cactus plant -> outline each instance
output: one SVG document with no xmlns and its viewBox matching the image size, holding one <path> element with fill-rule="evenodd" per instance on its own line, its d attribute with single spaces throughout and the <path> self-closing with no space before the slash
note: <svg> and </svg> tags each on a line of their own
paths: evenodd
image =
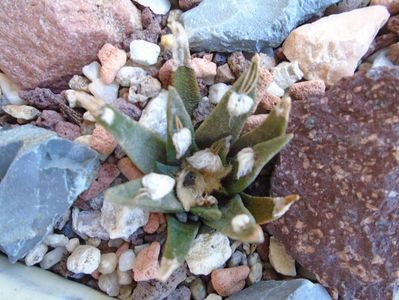
<svg viewBox="0 0 399 300">
<path fill-rule="evenodd" d="M 108 189 L 105 194 L 105 200 L 124 205 L 136 206 L 151 212 L 159 212 L 167 214 L 168 235 L 161 263 L 159 279 L 165 280 L 178 266 L 182 264 L 201 225 L 216 229 L 231 238 L 251 243 L 263 242 L 263 234 L 260 224 L 272 221 L 281 216 L 299 197 L 295 195 L 284 197 L 255 197 L 245 193 L 246 188 L 254 181 L 262 169 L 292 138 L 292 134 L 285 134 L 290 108 L 290 98 L 283 98 L 271 112 L 268 117 L 258 128 L 240 136 L 244 124 L 256 107 L 256 99 L 255 94 L 258 76 L 259 58 L 256 54 L 248 71 L 239 78 L 206 119 L 198 128 L 194 128 L 191 118 L 192 112 L 201 99 L 194 71 L 191 66 L 191 61 L 188 43 L 183 27 L 176 21 L 170 25 L 173 35 L 163 38 L 164 44 L 171 46 L 177 68 L 173 75 L 173 83 L 169 88 L 167 104 L 167 137 L 165 141 L 152 132 L 104 102 L 82 92 L 76 92 L 77 103 L 88 110 L 104 128 L 112 134 L 134 164 L 146 175 L 141 178 Z M 174 214 L 183 212 L 195 216 L 185 223 L 178 221 Z"/>
</svg>

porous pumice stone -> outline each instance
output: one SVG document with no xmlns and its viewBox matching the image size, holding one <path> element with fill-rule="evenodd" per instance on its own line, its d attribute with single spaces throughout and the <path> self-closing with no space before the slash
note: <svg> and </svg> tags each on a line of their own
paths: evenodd
<svg viewBox="0 0 399 300">
<path fill-rule="evenodd" d="M 399 221 L 398 205 L 399 198 L 399 68 L 373 68 L 366 73 L 358 73 L 351 77 L 341 80 L 322 97 L 311 97 L 302 101 L 294 101 L 288 132 L 293 132 L 295 136 L 289 145 L 282 151 L 272 179 L 272 195 L 300 194 L 301 199 L 282 218 L 271 224 L 268 228 L 300 265 L 315 273 L 322 283 L 338 292 L 342 299 L 391 299 L 395 295 L 398 284 L 399 255 L 398 251 Z"/>
</svg>

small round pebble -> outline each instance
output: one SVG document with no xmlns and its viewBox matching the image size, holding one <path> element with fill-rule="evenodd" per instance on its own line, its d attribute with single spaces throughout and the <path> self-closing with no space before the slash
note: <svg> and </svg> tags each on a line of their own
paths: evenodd
<svg viewBox="0 0 399 300">
<path fill-rule="evenodd" d="M 192 298 L 195 300 L 201 300 L 205 298 L 206 296 L 206 287 L 202 280 L 199 278 L 197 278 L 190 283 L 190 287 Z"/>
<path fill-rule="evenodd" d="M 148 42 L 144 40 L 133 40 L 130 45 L 130 59 L 134 62 L 142 65 L 147 66 L 153 65 L 157 63 L 159 55 L 160 55 L 160 47 L 156 44 Z"/>
<path fill-rule="evenodd" d="M 103 274 L 110 274 L 114 272 L 116 268 L 118 261 L 118 259 L 115 253 L 107 253 L 101 255 L 101 259 L 100 264 L 98 268 L 98 271 Z"/>
<path fill-rule="evenodd" d="M 133 279 L 130 271 L 121 271 L 118 269 L 117 268 L 118 283 L 121 285 L 128 285 L 132 283 Z"/>
<path fill-rule="evenodd" d="M 259 282 L 262 278 L 262 274 L 263 268 L 261 263 L 259 262 L 256 263 L 250 267 L 250 272 L 247 279 L 247 283 L 250 285 L 255 284 L 253 283 Z"/>
<path fill-rule="evenodd" d="M 133 250 L 129 249 L 128 249 L 121 254 L 119 258 L 118 269 L 123 272 L 124 271 L 128 271 L 132 269 L 136 259 L 136 256 Z"/>
<path fill-rule="evenodd" d="M 74 273 L 79 273 L 90 274 L 95 271 L 98 267 L 100 263 L 101 259 L 101 255 L 100 250 L 92 246 L 88 245 L 80 245 L 75 249 L 69 257 L 67 261 L 67 266 L 68 270 Z"/>
<path fill-rule="evenodd" d="M 239 291 L 243 289 L 245 285 L 245 280 L 248 276 L 250 271 L 249 267 L 245 266 L 240 266 L 236 267 L 223 269 L 219 269 L 212 272 L 211 277 L 211 281 L 214 288 L 219 295 L 224 296 L 228 296 Z"/>
<path fill-rule="evenodd" d="M 53 248 L 60 247 L 64 247 L 68 244 L 69 240 L 65 235 L 61 234 L 50 234 L 44 239 L 44 243 L 49 246 Z"/>
<path fill-rule="evenodd" d="M 63 257 L 66 252 L 66 251 L 65 247 L 58 247 L 49 252 L 45 255 L 40 263 L 40 267 L 43 269 L 48 269 L 50 268 L 62 260 Z"/>
<path fill-rule="evenodd" d="M 28 253 L 25 258 L 25 263 L 27 266 L 31 266 L 36 264 L 42 261 L 44 256 L 48 250 L 48 249 L 47 245 L 43 244 L 40 244 L 38 245 L 30 251 Z"/>
<path fill-rule="evenodd" d="M 115 271 L 114 273 L 110 274 L 103 274 L 99 276 L 98 283 L 99 288 L 106 293 L 111 297 L 118 296 L 120 287 L 118 281 L 117 275 Z"/>
<path fill-rule="evenodd" d="M 243 253 L 239 251 L 235 251 L 231 257 L 228 262 L 228 267 L 234 267 L 240 265 L 241 261 L 242 263 L 242 258 L 244 254 Z"/>
<path fill-rule="evenodd" d="M 216 294 L 212 293 L 213 294 L 209 294 L 204 300 L 222 300 L 222 297 Z"/>
</svg>

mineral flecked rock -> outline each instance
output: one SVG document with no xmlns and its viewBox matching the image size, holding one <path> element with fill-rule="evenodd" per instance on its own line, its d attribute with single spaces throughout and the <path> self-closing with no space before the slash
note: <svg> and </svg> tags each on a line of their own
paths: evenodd
<svg viewBox="0 0 399 300">
<path fill-rule="evenodd" d="M 268 1 L 260 0 L 222 0 L 218 1 L 210 0 L 204 0 L 196 7 L 184 13 L 182 18 L 190 40 L 190 47 L 195 50 L 230 52 L 241 50 L 251 52 L 259 52 L 269 47 L 278 47 L 293 29 L 314 15 L 322 11 L 330 5 L 338 2 L 338 0 L 304 0 L 300 1 L 294 0 L 272 0 Z"/>
<path fill-rule="evenodd" d="M 95 176 L 99 163 L 98 154 L 88 148 L 60 138 L 53 132 L 29 125 L 7 130 L 0 130 L 0 249 L 7 254 L 12 263 L 21 258 L 42 241 L 44 237 L 52 231 L 55 224 L 65 213 L 77 196 L 88 187 Z"/>
<path fill-rule="evenodd" d="M 80 73 L 82 67 L 96 59 L 97 51 L 107 42 L 114 44 L 121 43 L 126 36 L 137 29 L 141 29 L 140 14 L 134 5 L 128 0 L 101 1 L 93 0 L 80 0 L 60 1 L 42 0 L 44 1 L 27 0 L 23 1 L 3 0 L 0 7 L 0 46 L 2 50 L 0 54 L 0 69 L 12 80 L 20 84 L 23 89 L 32 89 L 38 87 L 50 87 L 57 89 L 66 87 L 69 79 L 75 74 Z"/>
<path fill-rule="evenodd" d="M 389 17 L 389 13 L 385 7 L 381 6 L 371 6 L 339 14 L 324 17 L 312 23 L 301 26 L 290 33 L 283 45 L 283 51 L 286 57 L 291 61 L 297 61 L 307 80 L 322 79 L 330 86 L 345 76 L 352 76 L 361 58 L 367 51 L 381 27 L 385 24 Z"/>
<path fill-rule="evenodd" d="M 289 132 L 293 132 L 295 136 L 287 148 L 282 151 L 279 162 L 272 179 L 272 191 L 273 195 L 299 194 L 302 199 L 291 208 L 284 217 L 275 222 L 269 228 L 277 239 L 281 241 L 297 262 L 317 275 L 323 284 L 336 290 L 343 299 L 392 299 L 393 294 L 398 287 L 399 254 L 397 250 L 399 231 L 399 216 L 397 212 L 399 198 L 399 68 L 374 68 L 365 73 L 358 73 L 352 77 L 344 79 L 331 89 L 321 98 L 315 97 L 293 103 Z"/>
</svg>

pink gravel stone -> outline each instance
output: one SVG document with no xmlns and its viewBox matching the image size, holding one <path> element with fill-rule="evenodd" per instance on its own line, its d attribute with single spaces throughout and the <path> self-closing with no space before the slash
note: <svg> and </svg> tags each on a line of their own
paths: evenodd
<svg viewBox="0 0 399 300">
<path fill-rule="evenodd" d="M 267 117 L 269 115 L 265 114 L 259 114 L 257 115 L 253 115 L 249 117 L 244 125 L 243 132 L 242 130 L 242 134 L 244 134 L 254 129 L 260 125 Z"/>
<path fill-rule="evenodd" d="M 162 84 L 162 87 L 167 88 L 172 82 L 172 73 L 174 69 L 174 61 L 173 59 L 169 59 L 163 64 L 159 71 L 159 72 L 158 76 Z"/>
<path fill-rule="evenodd" d="M 95 60 L 98 50 L 107 42 L 115 44 L 121 43 L 127 36 L 135 30 L 141 29 L 140 13 L 130 0 L 97 1 L 87 0 L 76 0 L 62 1 L 44 0 L 40 1 L 34 0 L 17 1 L 13 0 L 2 0 L 0 8 L 0 47 L 0 69 L 13 81 L 20 84 L 23 89 L 32 89 L 38 86 L 60 90 L 67 87 L 68 81 L 74 74 L 80 73 L 83 66 Z"/>
<path fill-rule="evenodd" d="M 324 81 L 320 80 L 310 80 L 312 81 L 307 81 L 295 83 L 289 88 L 289 93 L 291 97 L 297 100 L 304 99 L 311 97 L 319 96 L 323 96 L 325 92 L 326 87 Z"/>
<path fill-rule="evenodd" d="M 117 143 L 113 136 L 100 125 L 96 124 L 92 134 L 92 137 L 90 141 L 90 147 L 102 154 L 104 155 L 108 155 L 112 153 L 116 147 Z"/>
<path fill-rule="evenodd" d="M 137 256 L 133 267 L 134 275 L 134 281 L 146 281 L 157 278 L 159 270 L 159 266 L 158 259 L 160 252 L 160 242 L 153 242 L 150 246 L 142 250 Z"/>
<path fill-rule="evenodd" d="M 144 175 L 131 161 L 128 157 L 124 157 L 118 161 L 117 165 L 122 174 L 129 180 L 132 180 L 140 178 L 144 176 Z"/>
<path fill-rule="evenodd" d="M 202 58 L 196 58 L 192 59 L 192 66 L 195 72 L 197 77 L 204 80 L 207 84 L 211 84 L 214 82 L 217 71 L 217 65 L 214 63 L 206 59 Z"/>
<path fill-rule="evenodd" d="M 112 45 L 113 44 L 106 43 L 100 50 L 98 53 L 98 57 L 101 63 L 100 76 L 101 80 L 106 84 L 111 84 L 114 80 L 118 71 L 125 65 L 127 58 L 126 52 Z"/>
<path fill-rule="evenodd" d="M 229 296 L 243 289 L 245 285 L 245 279 L 248 277 L 250 270 L 248 266 L 240 266 L 236 267 L 222 269 L 217 269 L 211 273 L 211 281 L 214 288 L 218 294 L 224 297 Z"/>
<path fill-rule="evenodd" d="M 157 213 L 151 213 L 149 217 L 149 219 L 146 225 L 144 226 L 143 227 L 144 232 L 150 234 L 152 234 L 156 232 L 159 227 L 160 223 L 159 217 Z"/>
<path fill-rule="evenodd" d="M 56 123 L 54 128 L 58 135 L 63 138 L 70 140 L 73 140 L 77 138 L 81 135 L 81 131 L 80 127 L 72 123 L 64 121 L 61 121 Z"/>
</svg>

